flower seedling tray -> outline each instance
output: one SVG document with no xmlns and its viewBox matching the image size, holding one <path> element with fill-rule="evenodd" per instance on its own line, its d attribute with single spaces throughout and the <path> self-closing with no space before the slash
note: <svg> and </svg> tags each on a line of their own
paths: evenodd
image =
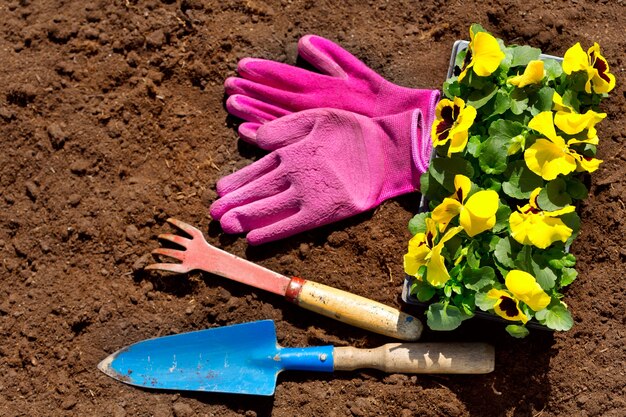
<svg viewBox="0 0 626 417">
<path fill-rule="evenodd" d="M 403 284 L 401 297 L 403 302 L 410 308 L 417 310 L 424 310 L 432 303 L 419 301 L 417 297 L 411 294 L 411 289 L 412 285 L 416 280 L 414 276 L 406 275 Z M 449 79 L 454 76 L 455 66 L 457 59 L 457 55 L 464 50 L 468 48 L 469 42 L 464 40 L 457 40 L 453 45 L 447 73 L 447 78 Z M 499 316 L 482 311 L 476 310 L 473 317 L 476 317 L 505 324 L 510 324 L 512 323 Z M 526 327 L 534 329 L 552 332 L 553 330 L 537 321 L 534 318 L 526 323 Z M 419 212 L 429 212 L 428 201 L 422 194 L 419 207 Z M 563 58 L 545 54 L 541 54 L 540 59 L 551 59 L 562 62 Z M 436 157 L 436 152 L 432 152 L 431 160 Z M 564 249 L 569 252 L 569 246 Z"/>
</svg>

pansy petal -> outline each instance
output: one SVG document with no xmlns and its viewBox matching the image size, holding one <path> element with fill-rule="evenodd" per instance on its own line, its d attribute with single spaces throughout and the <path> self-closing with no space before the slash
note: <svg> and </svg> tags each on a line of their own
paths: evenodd
<svg viewBox="0 0 626 417">
<path fill-rule="evenodd" d="M 499 200 L 498 193 L 493 190 L 485 190 L 483 191 L 479 191 L 474 194 L 465 202 L 464 207 L 475 216 L 481 218 L 489 218 L 495 215 L 498 208 Z"/>
<path fill-rule="evenodd" d="M 513 270 L 508 272 L 507 276 L 505 278 L 505 284 L 508 290 L 518 299 L 526 304 L 535 311 L 541 310 L 548 306 L 551 300 L 549 296 L 544 291 L 533 276 L 525 271 L 517 270 Z"/>
<path fill-rule="evenodd" d="M 555 91 L 553 94 L 553 110 L 558 111 L 565 111 L 574 112 L 574 108 L 565 104 L 562 97 Z"/>
<path fill-rule="evenodd" d="M 432 286 L 437 287 L 442 287 L 450 278 L 449 274 L 445 266 L 445 262 L 443 256 L 441 255 L 441 251 L 443 248 L 443 244 L 440 243 L 434 247 L 429 258 L 427 265 L 427 270 L 426 279 Z"/>
<path fill-rule="evenodd" d="M 543 212 L 544 216 L 552 217 L 556 217 L 573 212 L 575 211 L 575 207 L 570 205 L 569 205 L 554 211 L 545 211 Z"/>
<path fill-rule="evenodd" d="M 471 180 L 466 176 L 459 174 L 454 176 L 455 195 L 452 197 L 455 198 L 462 203 L 464 202 L 468 195 L 471 190 Z"/>
<path fill-rule="evenodd" d="M 587 53 L 583 49 L 580 43 L 576 43 L 576 44 L 567 50 L 564 56 L 562 64 L 563 71 L 567 74 L 578 71 L 582 70 L 586 70 L 589 66 L 589 62 Z"/>
<path fill-rule="evenodd" d="M 586 129 L 592 128 L 599 122 L 603 120 L 607 116 L 606 113 L 599 113 L 589 110 L 583 114 L 560 111 L 556 112 L 554 119 L 554 123 L 560 130 L 569 135 L 574 135 L 579 133 Z"/>
<path fill-rule="evenodd" d="M 539 60 L 534 60 L 529 62 L 524 71 L 523 74 L 513 77 L 508 80 L 508 83 L 520 88 L 526 87 L 526 86 L 540 83 L 544 77 L 544 65 L 543 61 Z"/>
<path fill-rule="evenodd" d="M 497 40 L 491 35 L 485 32 L 480 32 L 475 35 L 473 43 L 473 52 L 474 72 L 481 77 L 489 76 L 496 70 L 506 55 L 501 50 Z"/>
<path fill-rule="evenodd" d="M 545 111 L 539 113 L 530 120 L 528 124 L 528 127 L 540 133 L 555 143 L 559 142 L 556 132 L 553 120 L 553 113 L 550 111 Z"/>
<path fill-rule="evenodd" d="M 594 92 L 599 93 L 609 93 L 615 86 L 615 76 L 609 72 L 609 65 L 605 58 L 601 54 L 599 45 L 595 42 L 592 47 L 589 48 L 588 53 L 589 61 L 594 70 L 595 70 L 592 77 L 590 77 Z"/>
<path fill-rule="evenodd" d="M 599 159 L 595 158 L 587 157 L 580 155 L 572 151 L 572 155 L 573 155 L 578 165 L 577 167 L 577 171 L 585 171 L 590 173 L 596 171 L 599 167 L 599 166 L 603 161 Z"/>
<path fill-rule="evenodd" d="M 492 190 L 480 191 L 471 196 L 467 201 L 461 210 L 459 222 L 467 234 L 471 237 L 490 229 L 496 224 L 496 218 L 495 214 L 498 208 L 498 193 Z"/>
<path fill-rule="evenodd" d="M 533 245 L 541 249 L 544 249 L 548 247 L 553 243 L 557 241 L 566 242 L 571 235 L 572 229 L 565 225 L 560 218 L 537 215 L 533 218 L 531 217 L 532 226 L 528 232 L 528 238 Z"/>
<path fill-rule="evenodd" d="M 494 312 L 499 316 L 507 320 L 512 321 L 521 321 L 525 324 L 528 320 L 528 317 L 523 313 L 519 307 L 519 302 L 505 292 L 504 291 L 502 295 L 500 295 L 499 299 L 494 306 Z"/>
<path fill-rule="evenodd" d="M 526 245 L 532 244 L 529 237 L 529 233 L 533 226 L 529 215 L 523 213 L 518 211 L 511 214 L 509 218 L 509 223 L 511 231 L 511 235 L 515 240 L 521 244 Z M 529 207 L 528 205 L 524 207 Z"/>
<path fill-rule="evenodd" d="M 409 241 L 408 248 L 408 253 L 404 255 L 404 269 L 407 274 L 413 276 L 417 276 L 419 268 L 426 263 L 426 257 L 430 251 L 430 249 L 426 243 L 426 234 L 422 233 L 418 233 Z"/>
<path fill-rule="evenodd" d="M 600 74 L 595 74 L 591 80 L 593 87 L 594 93 L 608 93 L 614 88 L 616 84 L 616 80 L 614 75 L 610 73 L 606 73 L 604 78 L 599 75 Z"/>
<path fill-rule="evenodd" d="M 456 216 L 460 213 L 462 207 L 460 202 L 452 198 L 445 198 L 442 203 L 437 206 L 433 211 L 431 215 L 433 220 L 439 225 L 439 230 L 441 231 L 445 230 L 450 221 Z"/>
<path fill-rule="evenodd" d="M 564 148 L 544 139 L 538 139 L 534 144 L 525 151 L 524 155 L 524 159 L 529 169 L 546 180 L 553 180 L 560 174 L 565 175 L 575 170 L 577 166 L 575 158 L 567 152 Z"/>
</svg>

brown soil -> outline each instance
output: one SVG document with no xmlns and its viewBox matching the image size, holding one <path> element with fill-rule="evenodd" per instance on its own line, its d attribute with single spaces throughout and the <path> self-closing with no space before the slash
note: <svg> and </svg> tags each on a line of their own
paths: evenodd
<svg viewBox="0 0 626 417">
<path fill-rule="evenodd" d="M 0 173 L 0 415 L 5 416 L 316 416 L 626 416 L 624 265 L 626 154 L 625 39 L 626 9 L 622 1 L 584 1 L 512 0 L 496 2 L 423 2 L 275 0 L 54 1 L 10 0 L 0 4 Z M 406 225 L 419 206 L 417 193 L 388 201 L 375 211 L 264 247 L 249 247 L 242 236 L 228 236 L 207 216 L 217 179 L 252 162 L 263 153 L 237 140 L 236 121 L 224 109 L 223 79 L 234 74 L 238 59 L 252 55 L 295 64 L 297 39 L 307 33 L 320 34 L 341 44 L 387 78 L 405 86 L 438 88 L 444 79 L 453 40 L 466 37 L 471 22 L 478 22 L 509 43 L 529 44 L 559 56 L 572 44 L 599 42 L 619 83 L 603 106 L 609 117 L 600 126 L 602 168 L 593 175 L 589 198 L 581 207 L 583 230 L 573 247 L 580 274 L 565 296 L 575 319 L 575 327 L 567 333 L 534 332 L 521 342 L 506 335 L 501 325 L 474 318 L 452 333 L 425 332 L 424 341 L 482 340 L 497 346 L 496 372 L 483 376 L 406 376 L 367 371 L 326 375 L 295 373 L 281 375 L 273 398 L 151 392 L 124 385 L 97 371 L 96 364 L 111 352 L 144 338 L 260 319 L 275 319 L 280 344 L 290 346 L 323 344 L 373 346 L 391 341 L 290 306 L 281 298 L 206 274 L 170 275 L 142 272 L 158 242 L 155 235 L 169 229 L 164 220 L 171 215 L 201 228 L 213 244 L 284 274 L 295 274 L 398 306 L 403 274 L 401 261 L 409 235 Z"/>
</svg>

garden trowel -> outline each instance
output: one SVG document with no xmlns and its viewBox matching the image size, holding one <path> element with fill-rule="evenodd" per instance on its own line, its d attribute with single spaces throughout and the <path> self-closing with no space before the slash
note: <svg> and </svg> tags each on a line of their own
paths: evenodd
<svg viewBox="0 0 626 417">
<path fill-rule="evenodd" d="M 392 343 L 373 349 L 363 349 L 327 346 L 295 348 L 282 347 L 278 345 L 273 320 L 258 321 L 144 340 L 119 350 L 102 361 L 97 367 L 109 376 L 128 384 L 144 388 L 263 395 L 273 395 L 275 388 L 277 375 L 284 370 L 331 372 L 335 370 L 346 371 L 362 368 L 371 368 L 391 373 L 483 374 L 494 370 L 494 348 L 488 344 L 478 343 Z"/>
</svg>

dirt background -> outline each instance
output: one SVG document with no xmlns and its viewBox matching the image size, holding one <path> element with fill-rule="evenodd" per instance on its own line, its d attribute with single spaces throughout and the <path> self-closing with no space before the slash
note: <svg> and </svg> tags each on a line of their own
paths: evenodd
<svg viewBox="0 0 626 417">
<path fill-rule="evenodd" d="M 0 8 L 0 416 L 327 416 L 626 416 L 624 275 L 626 99 L 625 94 L 626 7 L 622 1 L 561 1 L 539 0 L 472 2 L 430 0 L 418 2 L 292 0 L 274 1 L 98 1 L 2 0 Z M 263 153 L 237 140 L 237 122 L 224 111 L 223 79 L 234 74 L 238 60 L 251 55 L 295 64 L 297 39 L 307 33 L 319 34 L 338 42 L 388 79 L 409 87 L 438 88 L 444 79 L 453 40 L 467 37 L 468 25 L 477 21 L 505 41 L 541 47 L 545 53 L 561 55 L 576 42 L 599 42 L 619 83 L 603 106 L 609 117 L 599 127 L 599 155 L 605 162 L 592 178 L 590 197 L 581 207 L 582 233 L 573 246 L 580 274 L 565 296 L 576 322 L 571 332 L 555 334 L 535 331 L 522 342 L 509 337 L 500 325 L 474 318 L 453 333 L 424 332 L 423 341 L 485 340 L 497 346 L 496 372 L 482 376 L 406 376 L 367 371 L 326 375 L 295 373 L 281 375 L 273 398 L 152 392 L 126 386 L 97 371 L 96 364 L 111 352 L 145 338 L 260 319 L 275 319 L 280 343 L 285 346 L 328 344 L 370 347 L 392 341 L 298 309 L 275 296 L 206 274 L 170 275 L 143 272 L 151 250 L 159 246 L 156 235 L 171 230 L 164 220 L 171 215 L 201 228 L 213 244 L 279 272 L 298 275 L 400 307 L 402 260 L 409 234 L 405 225 L 418 208 L 419 194 L 397 198 L 355 218 L 263 247 L 249 248 L 243 237 L 225 235 L 207 215 L 217 179 L 258 159 Z"/>
</svg>

